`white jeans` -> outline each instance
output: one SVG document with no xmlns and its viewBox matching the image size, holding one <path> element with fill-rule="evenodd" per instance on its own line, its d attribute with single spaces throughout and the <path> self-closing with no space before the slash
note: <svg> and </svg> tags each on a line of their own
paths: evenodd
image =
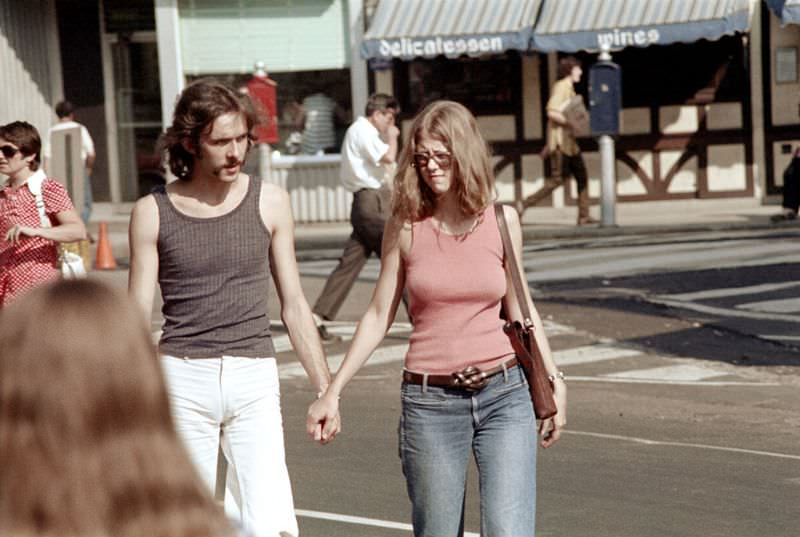
<svg viewBox="0 0 800 537">
<path fill-rule="evenodd" d="M 163 355 L 162 364 L 169 390 L 172 410 L 178 432 L 182 438 L 198 471 L 213 493 L 215 488 L 220 434 L 222 429 L 222 450 L 229 463 L 227 490 L 231 492 L 236 506 L 226 505 L 229 515 L 238 509 L 244 529 L 255 537 L 298 536 L 298 530 L 285 456 L 277 366 L 274 358 L 252 358 L 225 356 L 211 359 L 189 359 Z"/>
</svg>

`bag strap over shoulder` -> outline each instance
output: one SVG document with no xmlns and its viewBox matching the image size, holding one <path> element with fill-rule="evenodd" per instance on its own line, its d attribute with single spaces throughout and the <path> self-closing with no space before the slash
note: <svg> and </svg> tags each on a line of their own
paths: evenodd
<svg viewBox="0 0 800 537">
<path fill-rule="evenodd" d="M 497 220 L 503 244 L 504 252 L 504 257 L 511 271 L 511 278 L 518 304 L 523 317 L 525 327 L 528 328 L 533 326 L 531 314 L 521 276 L 520 268 L 516 257 L 508 228 L 507 222 L 502 204 L 496 203 L 494 206 Z"/>
<path fill-rule="evenodd" d="M 49 219 L 46 215 L 46 210 L 42 190 L 42 185 L 45 178 L 42 174 L 36 173 L 28 179 L 26 183 L 30 192 L 35 196 L 35 202 L 40 221 L 42 227 L 51 227 L 51 223 Z"/>
</svg>

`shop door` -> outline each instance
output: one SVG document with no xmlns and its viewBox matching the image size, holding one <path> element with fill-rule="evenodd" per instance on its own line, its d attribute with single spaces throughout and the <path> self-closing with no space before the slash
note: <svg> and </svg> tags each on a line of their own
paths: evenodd
<svg viewBox="0 0 800 537">
<path fill-rule="evenodd" d="M 116 130 L 115 148 L 117 153 L 118 179 L 120 201 L 131 202 L 148 193 L 154 186 L 164 181 L 155 145 L 162 130 L 161 117 L 160 85 L 156 39 L 154 32 L 140 32 L 128 35 L 107 35 L 111 64 Z"/>
</svg>

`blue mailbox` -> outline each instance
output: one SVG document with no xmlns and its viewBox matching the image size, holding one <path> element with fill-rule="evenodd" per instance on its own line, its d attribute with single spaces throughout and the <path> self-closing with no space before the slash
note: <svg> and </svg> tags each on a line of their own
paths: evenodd
<svg viewBox="0 0 800 537">
<path fill-rule="evenodd" d="M 591 67 L 589 79 L 590 123 L 590 131 L 593 136 L 608 135 L 619 135 L 619 116 L 621 108 L 621 98 L 622 94 L 621 81 L 621 71 L 618 65 L 610 61 L 600 61 Z"/>
</svg>

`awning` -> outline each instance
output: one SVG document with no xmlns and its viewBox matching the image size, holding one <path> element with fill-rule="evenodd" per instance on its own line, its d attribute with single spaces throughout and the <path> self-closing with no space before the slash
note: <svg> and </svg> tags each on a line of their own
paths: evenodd
<svg viewBox="0 0 800 537">
<path fill-rule="evenodd" d="M 702 39 L 715 40 L 724 35 L 747 31 L 749 27 L 750 0 L 545 0 L 533 34 L 533 48 L 542 51 L 556 51 L 573 52 L 581 50 L 592 51 L 600 50 L 602 43 L 607 43 L 612 50 L 633 46 L 642 47 L 680 42 L 692 42 Z"/>
<path fill-rule="evenodd" d="M 370 26 L 364 37 L 361 51 L 364 58 L 396 59 L 408 59 L 419 57 L 431 58 L 441 55 L 453 58 L 463 55 L 476 56 L 501 53 L 507 50 L 528 50 L 534 23 L 542 0 L 381 0 L 374 15 Z"/>
<path fill-rule="evenodd" d="M 766 0 L 766 2 L 775 14 L 781 21 L 782 25 L 793 23 L 794 24 L 800 24 L 800 0 Z"/>
</svg>

